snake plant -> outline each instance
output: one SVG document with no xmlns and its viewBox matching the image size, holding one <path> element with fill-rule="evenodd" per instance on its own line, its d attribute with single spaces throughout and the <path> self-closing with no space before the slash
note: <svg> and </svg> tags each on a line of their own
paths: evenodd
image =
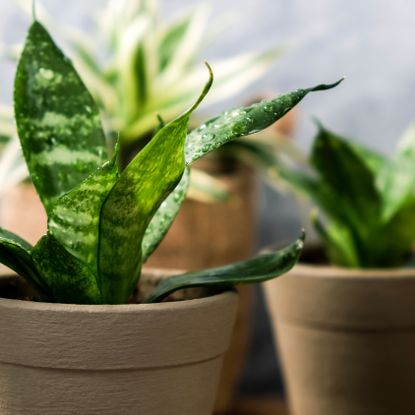
<svg viewBox="0 0 415 415">
<path fill-rule="evenodd" d="M 42 24 L 35 20 L 30 28 L 18 66 L 15 80 L 14 101 L 16 124 L 28 170 L 48 216 L 48 232 L 33 247 L 19 237 L 5 230 L 0 230 L 0 260 L 30 282 L 38 291 L 43 299 L 54 302 L 89 304 L 115 304 L 126 303 L 137 285 L 143 264 L 160 242 L 169 228 L 185 197 L 189 181 L 189 164 L 237 137 L 254 133 L 271 125 L 311 92 L 329 89 L 338 84 L 320 85 L 313 88 L 296 90 L 272 100 L 222 113 L 188 133 L 189 118 L 212 86 L 213 76 L 209 66 L 209 79 L 196 102 L 186 111 L 172 121 L 160 127 L 148 143 L 120 174 L 116 160 L 119 153 L 119 144 L 110 152 L 107 147 L 98 107 L 70 61 L 56 45 Z M 301 251 L 303 236 L 285 249 L 224 267 L 174 276 L 159 285 L 146 302 L 160 301 L 171 292 L 184 287 L 211 285 L 230 287 L 237 283 L 251 283 L 275 277 L 289 270 L 295 263 Z"/>
<path fill-rule="evenodd" d="M 205 5 L 201 5 L 185 16 L 166 22 L 161 19 L 156 0 L 110 0 L 96 16 L 86 32 L 81 31 L 71 26 L 58 25 L 38 1 L 36 14 L 67 41 L 75 65 L 100 108 L 104 122 L 112 136 L 119 136 L 124 161 L 146 142 L 158 125 L 156 114 L 161 115 L 165 121 L 170 121 L 185 108 L 197 93 L 204 76 L 203 66 L 200 62 L 200 51 L 205 48 L 208 40 L 214 36 L 208 22 L 209 13 Z M 209 95 L 209 106 L 230 97 L 250 85 L 268 69 L 280 52 L 276 49 L 261 53 L 254 52 L 236 55 L 212 62 L 215 68 L 215 86 Z M 192 166 L 191 188 L 187 196 L 207 202 L 228 200 L 229 195 L 226 186 L 217 178 Z M 18 0 L 27 15 L 31 14 L 30 1 Z M 7 132 L 13 126 L 5 125 Z M 233 157 L 238 156 L 235 150 Z"/>
<path fill-rule="evenodd" d="M 410 127 L 401 139 L 394 155 L 389 158 L 352 140 L 347 139 L 332 132 L 319 124 L 319 130 L 314 142 L 308 164 L 305 168 L 300 168 L 294 163 L 287 163 L 272 157 L 265 150 L 255 155 L 268 162 L 269 168 L 279 174 L 293 189 L 309 198 L 318 208 L 312 212 L 312 221 L 324 244 L 327 256 L 332 263 L 341 266 L 355 268 L 377 268 L 401 266 L 409 259 L 415 239 L 415 123 Z"/>
</svg>

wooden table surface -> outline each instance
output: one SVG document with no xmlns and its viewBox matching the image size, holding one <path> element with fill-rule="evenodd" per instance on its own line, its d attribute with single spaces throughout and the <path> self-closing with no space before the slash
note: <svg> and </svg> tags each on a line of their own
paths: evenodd
<svg viewBox="0 0 415 415">
<path fill-rule="evenodd" d="M 252 398 L 248 399 L 241 399 L 235 406 L 232 411 L 222 415 L 289 415 L 287 407 L 285 403 L 282 399 L 273 398 L 269 398 L 255 399 Z"/>
</svg>

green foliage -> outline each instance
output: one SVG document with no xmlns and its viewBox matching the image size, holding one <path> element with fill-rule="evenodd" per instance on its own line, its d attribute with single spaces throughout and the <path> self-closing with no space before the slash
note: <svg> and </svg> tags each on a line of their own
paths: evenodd
<svg viewBox="0 0 415 415">
<path fill-rule="evenodd" d="M 160 113 L 167 121 L 173 120 L 177 114 L 183 112 L 198 93 L 205 76 L 200 57 L 201 53 L 212 39 L 220 39 L 220 34 L 212 30 L 208 20 L 210 10 L 204 5 L 193 7 L 189 13 L 176 19 L 161 19 L 156 0 L 109 0 L 93 17 L 86 33 L 55 20 L 38 1 L 36 6 L 38 16 L 64 38 L 70 48 L 74 64 L 99 106 L 107 126 L 113 135 L 119 134 L 123 158 L 129 159 L 132 152 L 150 137 L 152 132 L 157 126 L 156 113 Z M 214 62 L 216 79 L 215 86 L 209 96 L 209 105 L 228 99 L 250 85 L 269 69 L 280 53 L 279 48 L 261 53 L 255 52 L 231 56 Z M 192 174 L 188 196 L 204 201 L 223 201 L 229 198 L 229 192 L 225 192 L 223 184 L 218 180 L 191 167 L 198 174 Z M 16 134 L 13 120 L 8 116 L 3 119 L 0 107 L 0 139 L 3 134 L 6 140 Z M 33 14 L 29 2 L 24 0 L 17 2 L 31 20 Z M 3 45 L 3 56 L 18 58 L 14 48 Z M 23 172 L 14 181 L 28 177 L 23 168 Z"/>
<path fill-rule="evenodd" d="M 47 32 L 40 23 L 34 22 L 30 29 L 17 71 L 14 97 L 16 122 L 26 162 L 31 173 L 32 180 L 47 210 L 56 198 L 73 188 L 92 173 L 108 159 L 104 135 L 101 125 L 98 108 L 70 62 L 55 45 Z"/>
<path fill-rule="evenodd" d="M 0 230 L 0 259 L 34 285 L 44 298 L 54 302 L 92 304 L 113 304 L 126 303 L 137 285 L 143 263 L 158 245 L 168 230 L 183 201 L 188 187 L 190 163 L 235 138 L 258 131 L 272 124 L 299 102 L 310 92 L 332 88 L 336 84 L 298 90 L 269 101 L 222 114 L 187 135 L 189 118 L 212 86 L 213 74 L 209 66 L 209 80 L 195 104 L 182 115 L 166 124 L 161 123 L 153 137 L 120 174 L 117 165 L 118 146 L 113 157 L 109 160 L 97 107 L 70 62 L 57 47 L 41 24 L 35 21 L 31 26 L 17 70 L 15 90 L 15 109 L 17 126 L 28 169 L 48 215 L 48 233 L 33 247 L 7 231 Z M 237 283 L 256 282 L 275 277 L 288 270 L 296 263 L 302 244 L 301 239 L 281 251 L 227 267 L 178 276 L 161 285 L 149 301 L 158 301 L 173 291 L 184 287 L 206 285 L 232 286 Z"/>
<path fill-rule="evenodd" d="M 408 258 L 415 239 L 415 226 L 414 215 L 415 209 L 415 129 L 413 125 L 401 140 L 397 151 L 391 159 L 385 157 L 358 144 L 345 139 L 319 125 L 319 131 L 315 139 L 310 158 L 310 168 L 306 171 L 300 171 L 296 168 L 280 162 L 273 163 L 274 170 L 296 190 L 310 198 L 325 216 L 321 220 L 316 212 L 313 216 L 313 222 L 325 245 L 327 254 L 332 263 L 342 266 L 357 268 L 390 267 L 402 265 Z"/>
<path fill-rule="evenodd" d="M 279 251 L 261 255 L 249 260 L 221 267 L 178 275 L 167 279 L 163 280 L 145 301 L 149 303 L 160 301 L 167 296 L 178 289 L 195 287 L 200 286 L 209 287 L 213 286 L 228 287 L 232 287 L 237 284 L 243 283 L 244 284 L 260 282 L 275 278 L 287 272 L 292 268 L 293 264 L 297 262 L 302 250 L 305 235 L 304 232 L 299 239 L 285 248 Z"/>
</svg>

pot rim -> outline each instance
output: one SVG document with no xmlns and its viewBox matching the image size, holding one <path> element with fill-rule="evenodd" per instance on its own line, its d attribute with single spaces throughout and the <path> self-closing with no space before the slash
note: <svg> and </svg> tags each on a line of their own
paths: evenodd
<svg viewBox="0 0 415 415">
<path fill-rule="evenodd" d="M 61 313 L 77 311 L 92 314 L 106 314 L 110 313 L 125 314 L 144 313 L 161 311 L 164 312 L 170 310 L 179 310 L 206 305 L 220 301 L 226 301 L 227 297 L 232 297 L 238 294 L 233 290 L 228 287 L 225 291 L 215 294 L 207 295 L 200 298 L 179 300 L 156 303 L 122 304 L 83 304 L 61 303 L 56 303 L 36 301 L 30 301 L 18 299 L 13 299 L 0 297 L 0 303 L 2 307 L 17 308 L 24 310 L 43 311 L 52 311 L 56 313 Z M 143 272 L 156 275 L 163 274 L 173 275 L 171 274 L 181 271 L 170 269 L 146 268 Z M 0 281 L 14 276 L 19 277 L 15 274 L 9 274 L 5 275 L 0 275 Z"/>
<path fill-rule="evenodd" d="M 126 314 L 141 312 L 157 311 L 160 310 L 165 311 L 170 309 L 174 310 L 212 303 L 216 303 L 220 299 L 224 299 L 230 296 L 232 297 L 238 295 L 230 289 L 221 293 L 209 295 L 205 297 L 195 299 L 181 300 L 157 303 L 145 304 L 118 304 L 120 305 L 104 304 L 93 305 L 79 304 L 51 303 L 4 298 L 0 297 L 0 302 L 3 307 L 8 305 L 12 308 L 16 307 L 27 310 L 46 311 L 60 312 L 77 311 L 82 311 L 90 314 L 93 313 L 97 314 L 104 313 L 108 314 L 110 312 Z"/>
<path fill-rule="evenodd" d="M 370 268 L 348 268 L 330 264 L 312 263 L 304 262 L 300 260 L 293 268 L 290 273 L 302 277 L 325 278 L 330 277 L 336 279 L 361 280 L 387 280 L 392 277 L 396 280 L 400 279 L 405 280 L 415 279 L 415 266 L 410 267 Z M 259 252 L 267 253 L 272 249 L 281 248 L 281 246 L 288 245 L 288 241 L 283 244 L 271 245 L 264 248 Z M 322 245 L 317 243 L 314 243 L 305 245 L 305 251 L 322 247 Z"/>
<path fill-rule="evenodd" d="M 318 278 L 325 278 L 329 277 L 337 279 L 360 280 L 386 280 L 391 278 L 404 280 L 415 279 L 415 267 L 410 267 L 406 268 L 402 267 L 396 268 L 348 268 L 331 265 L 318 265 L 299 262 L 293 269 L 294 273 L 299 276 Z"/>
<path fill-rule="evenodd" d="M 0 298 L 0 330 L 2 337 L 0 348 L 0 362 L 42 368 L 81 370 L 123 370 L 150 369 L 192 364 L 217 358 L 223 354 L 228 346 L 239 294 L 230 290 L 222 293 L 194 299 L 153 304 L 87 305 L 51 303 L 28 301 L 5 298 Z M 175 345 L 173 354 L 171 348 L 171 344 Z"/>
</svg>

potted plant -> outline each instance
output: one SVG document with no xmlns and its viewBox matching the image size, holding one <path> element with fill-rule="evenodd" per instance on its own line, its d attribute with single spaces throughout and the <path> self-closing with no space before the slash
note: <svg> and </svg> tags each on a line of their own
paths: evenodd
<svg viewBox="0 0 415 415">
<path fill-rule="evenodd" d="M 219 115 L 187 134 L 189 117 L 209 90 L 213 80 L 209 65 L 209 80 L 195 104 L 178 118 L 160 127 L 149 142 L 120 174 L 117 162 L 119 146 L 109 155 L 97 107 L 69 59 L 65 57 L 39 22 L 35 20 L 30 28 L 16 74 L 14 100 L 16 123 L 28 171 L 48 215 L 48 231 L 33 247 L 16 234 L 0 229 L 0 260 L 19 275 L 1 279 L 0 320 L 0 408 L 10 413 L 84 413 L 111 414 L 136 410 L 149 414 L 211 414 L 223 354 L 229 341 L 237 300 L 231 289 L 236 283 L 251 283 L 278 276 L 293 267 L 301 250 L 303 237 L 282 250 L 223 267 L 187 273 L 148 270 L 140 280 L 143 265 L 165 235 L 185 197 L 188 185 L 190 163 L 232 139 L 263 129 L 274 122 L 311 92 L 332 88 L 335 84 L 294 91 L 273 100 Z M 174 292 L 194 287 L 206 287 L 202 293 L 182 291 L 182 298 L 201 297 L 188 301 L 175 301 Z M 157 304 L 167 297 L 172 301 Z M 271 106 L 273 111 L 264 110 L 265 105 Z"/>
<path fill-rule="evenodd" d="M 156 112 L 168 123 L 178 113 L 185 110 L 204 78 L 204 67 L 199 64 L 201 52 L 214 39 L 219 39 L 219 34 L 208 23 L 209 14 L 206 5 L 200 5 L 187 14 L 176 19 L 162 20 L 156 0 L 108 0 L 100 11 L 90 19 L 87 32 L 55 21 L 38 2 L 37 9 L 39 16 L 67 41 L 76 67 L 99 106 L 110 136 L 119 137 L 122 166 L 148 141 L 158 124 Z M 154 267 L 171 267 L 190 270 L 222 265 L 229 262 L 237 261 L 252 255 L 254 248 L 256 196 L 256 177 L 252 165 L 241 161 L 236 140 L 233 147 L 224 146 L 193 165 L 189 189 L 187 197 L 173 225 L 157 250 L 147 264 Z M 234 95 L 249 86 L 265 72 L 281 52 L 276 48 L 262 53 L 253 52 L 230 56 L 214 61 L 216 82 L 209 99 L 210 106 Z M 46 229 L 46 219 L 36 193 L 28 180 L 10 189 L 0 198 L 1 224 L 34 244 Z M 236 328 L 228 357 L 225 361 L 217 407 L 218 411 L 224 411 L 230 406 L 249 342 L 249 321 L 246 317 L 250 312 L 254 294 L 249 286 L 238 288 L 240 299 Z M 277 122 L 278 130 L 270 129 L 268 140 L 276 148 L 280 147 L 279 135 L 292 133 L 292 113 Z M 13 119 L 5 116 L 5 122 L 0 125 L 0 131 L 10 135 L 13 131 Z M 32 11 L 28 1 L 18 1 L 28 17 Z M 17 60 L 19 47 L 3 48 Z M 37 212 L 36 226 L 28 226 L 33 220 L 33 211 Z M 217 235 L 215 244 L 210 243 L 210 234 Z M 195 235 L 193 231 L 196 222 L 200 231 Z M 197 126 L 197 117 L 193 118 L 191 126 Z M 266 137 L 262 135 L 253 141 L 263 141 Z"/>
<path fill-rule="evenodd" d="M 98 104 L 110 137 L 119 137 L 121 160 L 123 167 L 149 139 L 158 125 L 157 112 L 167 122 L 172 121 L 176 114 L 185 110 L 204 78 L 204 67 L 199 64 L 201 53 L 212 39 L 220 39 L 208 23 L 209 12 L 205 5 L 199 6 L 187 14 L 171 20 L 162 19 L 155 0 L 113 0 L 106 2 L 102 9 L 93 16 L 85 32 L 57 21 L 37 2 L 37 14 L 67 42 L 75 66 Z M 256 179 L 253 166 L 239 157 L 237 139 L 232 147 L 224 146 L 193 164 L 189 190 L 177 218 L 157 250 L 148 261 L 149 266 L 193 270 L 222 265 L 248 257 L 253 254 L 255 233 Z M 249 86 L 267 70 L 281 51 L 276 49 L 261 53 L 253 52 L 230 56 L 214 61 L 216 83 L 209 96 L 209 105 L 228 99 Z M 25 238 L 32 244 L 46 231 L 46 218 L 36 193 L 28 181 L 7 191 L 1 201 L 2 225 Z M 249 286 L 238 287 L 240 298 L 236 328 L 228 357 L 225 361 L 217 407 L 218 412 L 224 412 L 230 405 L 243 364 L 249 341 L 249 315 L 254 294 Z M 280 148 L 279 133 L 274 131 L 268 139 L 274 148 Z M 4 123 L 4 134 L 13 133 L 13 120 L 9 116 Z M 291 132 L 289 117 L 284 117 L 278 131 L 285 128 L 285 135 Z M 30 1 L 19 1 L 27 16 L 31 15 Z M 17 60 L 19 47 L 14 47 L 10 54 Z M 265 140 L 265 135 L 250 141 L 257 143 Z M 191 121 L 190 127 L 196 127 L 199 116 Z M 212 234 L 217 235 L 215 245 L 210 242 Z M 199 224 L 197 235 L 193 231 L 195 224 Z M 35 211 L 38 219 L 33 221 Z"/>
<path fill-rule="evenodd" d="M 415 201 L 414 184 L 415 130 L 413 125 L 400 142 L 396 153 L 390 159 L 357 143 L 344 139 L 321 126 L 312 149 L 309 168 L 305 171 L 277 160 L 272 167 L 296 190 L 309 197 L 324 214 L 323 220 L 318 213 L 313 213 L 313 221 L 323 243 L 322 248 L 310 247 L 304 251 L 301 262 L 288 275 L 276 282 L 266 283 L 266 294 L 287 382 L 289 400 L 293 414 L 309 415 L 348 414 L 358 415 L 409 414 L 414 410 L 415 357 L 413 352 L 415 343 L 415 271 L 410 261 L 415 235 Z"/>
</svg>

